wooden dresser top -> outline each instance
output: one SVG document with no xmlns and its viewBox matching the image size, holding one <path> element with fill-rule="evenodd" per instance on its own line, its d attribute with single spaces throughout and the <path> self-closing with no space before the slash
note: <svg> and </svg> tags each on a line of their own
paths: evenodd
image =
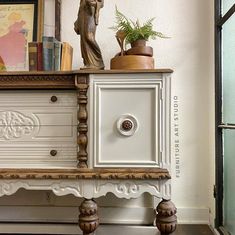
<svg viewBox="0 0 235 235">
<path fill-rule="evenodd" d="M 135 73 L 139 74 L 164 73 L 171 73 L 174 71 L 170 69 L 156 69 L 152 70 L 77 70 L 65 72 L 58 71 L 58 72 L 54 71 L 46 72 L 45 71 L 39 72 L 41 71 L 33 72 L 29 71 L 17 72 L 0 72 L 0 89 L 76 89 L 76 83 L 75 78 L 77 79 L 77 83 L 88 83 L 88 75 L 93 74 L 131 74 Z"/>
</svg>

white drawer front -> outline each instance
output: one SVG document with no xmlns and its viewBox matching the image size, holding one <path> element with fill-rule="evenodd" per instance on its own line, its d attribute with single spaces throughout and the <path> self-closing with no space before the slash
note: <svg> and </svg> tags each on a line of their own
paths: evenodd
<svg viewBox="0 0 235 235">
<path fill-rule="evenodd" d="M 0 152 L 0 164 L 1 168 L 65 168 L 69 167 L 76 168 L 77 164 L 77 148 L 67 148 L 67 146 L 63 146 L 33 147 L 27 146 L 26 148 L 14 147 L 11 148 L 1 147 Z M 51 154 L 51 151 L 56 151 L 56 154 L 54 155 Z"/>
<path fill-rule="evenodd" d="M 77 95 L 76 91 L 60 91 L 52 90 L 44 91 L 40 90 L 30 91 L 26 90 L 24 91 L 1 91 L 0 94 L 0 107 L 76 107 L 77 105 Z M 56 101 L 52 102 L 53 98 L 54 95 L 56 97 Z"/>
<path fill-rule="evenodd" d="M 52 141 L 59 142 L 73 142 L 76 137 L 77 133 L 77 113 L 75 108 L 66 108 L 60 109 L 50 108 L 33 109 L 35 108 L 27 109 L 21 109 L 16 107 L 12 107 L 4 110 L 0 107 L 0 141 L 1 145 L 13 143 L 18 142 L 28 142 L 37 144 L 41 144 L 43 142 L 54 142 Z"/>
<path fill-rule="evenodd" d="M 10 91 L 5 91 L 0 93 L 0 167 L 41 168 L 76 167 L 77 161 L 77 97 L 76 92 L 72 91 L 18 91 L 14 92 Z M 56 156 L 50 155 L 51 150 L 56 150 Z M 52 100 L 50 99 L 54 96 Z"/>
<path fill-rule="evenodd" d="M 90 95 L 94 102 L 90 110 L 92 114 L 94 131 L 90 130 L 90 138 L 93 139 L 94 147 L 90 146 L 90 150 L 94 157 L 94 167 L 125 167 L 129 166 L 138 167 L 159 167 L 162 151 L 162 112 L 162 86 L 163 84 L 161 79 L 144 79 L 140 78 L 130 79 L 120 79 L 117 77 L 112 77 L 109 79 L 97 79 L 92 80 Z M 129 130 L 124 130 L 122 126 L 124 121 L 128 121 L 131 125 Z"/>
</svg>

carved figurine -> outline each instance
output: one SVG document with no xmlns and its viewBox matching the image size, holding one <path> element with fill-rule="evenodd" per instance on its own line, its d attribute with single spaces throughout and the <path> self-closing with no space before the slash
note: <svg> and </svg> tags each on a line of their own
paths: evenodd
<svg viewBox="0 0 235 235">
<path fill-rule="evenodd" d="M 101 52 L 99 47 L 95 39 L 96 29 L 96 28 L 98 24 L 99 16 L 99 12 L 101 8 L 102 8 L 104 4 L 104 0 L 80 0 L 80 5 L 77 19 L 74 24 L 74 29 L 76 33 L 80 35 L 81 45 L 81 50 L 84 66 L 85 67 L 81 69 L 104 69 L 104 65 Z"/>
</svg>

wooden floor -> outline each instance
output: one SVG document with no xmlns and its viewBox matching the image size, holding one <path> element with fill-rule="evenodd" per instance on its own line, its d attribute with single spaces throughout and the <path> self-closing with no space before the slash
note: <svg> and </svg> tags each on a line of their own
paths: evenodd
<svg viewBox="0 0 235 235">
<path fill-rule="evenodd" d="M 151 226 L 151 227 L 139 227 L 132 226 L 134 227 L 126 226 L 106 226 L 102 227 L 102 225 L 98 230 L 96 234 L 97 235 L 160 235 L 160 234 L 157 229 Z M 214 235 L 214 234 L 208 225 L 178 225 L 176 232 L 170 235 Z"/>
<path fill-rule="evenodd" d="M 204 225 L 181 225 L 181 226 L 179 225 L 176 232 L 175 231 L 174 235 L 212 235 L 214 234 L 209 227 L 210 226 Z"/>
<path fill-rule="evenodd" d="M 120 226 L 114 225 L 116 226 L 108 225 L 101 225 L 95 235 L 160 235 L 156 228 L 149 226 Z M 209 227 L 210 226 L 204 225 L 178 225 L 177 231 L 171 235 L 214 235 L 214 234 Z M 49 234 L 52 235 L 59 235 L 57 234 Z"/>
</svg>

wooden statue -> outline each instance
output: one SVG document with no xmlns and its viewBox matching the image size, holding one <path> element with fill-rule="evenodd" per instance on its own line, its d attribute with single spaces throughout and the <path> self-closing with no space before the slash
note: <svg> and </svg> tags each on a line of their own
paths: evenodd
<svg viewBox="0 0 235 235">
<path fill-rule="evenodd" d="M 104 69 L 104 65 L 101 52 L 99 47 L 95 39 L 96 28 L 98 24 L 99 16 L 99 12 L 101 8 L 102 8 L 104 4 L 104 0 L 80 0 L 80 5 L 76 22 L 74 24 L 74 29 L 76 33 L 80 35 L 81 45 L 81 50 L 84 66 L 85 67 L 81 69 Z"/>
</svg>

